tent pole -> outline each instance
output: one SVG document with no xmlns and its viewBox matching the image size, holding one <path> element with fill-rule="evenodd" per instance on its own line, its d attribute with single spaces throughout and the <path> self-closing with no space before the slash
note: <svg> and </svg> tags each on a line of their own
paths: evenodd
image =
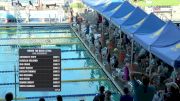
<svg viewBox="0 0 180 101">
<path fill-rule="evenodd" d="M 120 45 L 119 43 L 120 47 L 121 52 L 122 50 L 122 43 L 121 45 L 122 41 L 122 34 L 121 27 L 119 27 L 120 35 Z"/>
<path fill-rule="evenodd" d="M 120 48 L 119 46 L 120 50 L 122 49 L 121 45 L 122 39 L 122 34 L 121 30 L 119 30 L 120 32 L 119 31 L 120 37 L 120 41 L 119 39 L 120 44 L 119 42 Z"/>
<path fill-rule="evenodd" d="M 14 72 L 15 80 L 15 96 L 14 100 L 17 101 L 17 88 L 16 83 L 17 85 L 16 76 L 16 65 L 14 65 L 14 69 L 15 73 Z"/>
<path fill-rule="evenodd" d="M 108 30 L 109 34 L 108 32 L 109 36 L 109 39 L 111 38 L 111 32 L 110 34 L 111 30 L 111 23 L 109 21 L 109 26 Z M 110 41 L 111 40 L 109 40 L 109 41 Z"/>
<path fill-rule="evenodd" d="M 102 18 L 102 29 L 101 30 L 102 36 L 100 37 L 104 36 L 104 30 L 103 26 L 104 28 L 103 23 L 104 18 L 101 14 Z"/>
<path fill-rule="evenodd" d="M 151 64 L 152 56 L 151 52 L 150 51 L 149 54 L 149 66 L 153 65 Z M 150 71 L 148 75 L 151 76 L 151 68 Z"/>
<path fill-rule="evenodd" d="M 133 56 L 134 44 L 134 40 L 132 38 L 131 47 L 131 68 L 133 68 Z"/>
</svg>

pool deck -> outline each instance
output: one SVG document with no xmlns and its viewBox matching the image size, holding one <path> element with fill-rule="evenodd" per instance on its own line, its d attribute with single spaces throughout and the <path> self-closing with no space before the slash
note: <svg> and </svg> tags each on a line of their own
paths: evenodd
<svg viewBox="0 0 180 101">
<path fill-rule="evenodd" d="M 111 74 L 112 74 L 112 71 L 102 64 L 103 63 L 98 60 L 98 59 L 88 46 L 80 36 L 76 30 L 71 26 L 71 27 L 75 33 L 81 41 L 83 44 L 88 50 L 93 57 L 103 70 L 108 77 L 112 82 L 118 90 L 119 92 L 119 94 L 124 94 L 123 89 L 124 85 L 126 85 L 126 83 L 121 81 L 118 79 L 113 78 Z"/>
<path fill-rule="evenodd" d="M 20 23 L 19 25 L 23 27 L 44 27 L 57 26 L 69 26 L 69 24 L 67 23 Z M 0 27 L 17 27 L 17 23 L 2 23 L 4 24 L 0 24 Z"/>
</svg>

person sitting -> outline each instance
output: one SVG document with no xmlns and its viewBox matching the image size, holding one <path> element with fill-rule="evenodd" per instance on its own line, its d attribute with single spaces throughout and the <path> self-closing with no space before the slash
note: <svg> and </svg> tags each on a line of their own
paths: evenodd
<svg viewBox="0 0 180 101">
<path fill-rule="evenodd" d="M 134 101 L 152 101 L 154 95 L 156 90 L 155 91 L 155 87 L 153 85 L 149 85 L 150 80 L 148 76 L 141 73 L 131 72 L 130 75 L 130 77 L 132 84 L 134 92 Z M 135 74 L 140 74 L 142 77 L 142 84 L 138 83 L 138 82 L 135 78 Z"/>
<path fill-rule="evenodd" d="M 120 101 L 133 101 L 133 97 L 129 94 L 129 90 L 126 86 L 123 90 L 123 91 L 125 95 L 121 96 Z"/>
<path fill-rule="evenodd" d="M 99 89 L 99 94 L 98 94 L 94 97 L 93 101 L 104 101 L 105 97 L 104 90 L 105 92 L 105 87 L 104 86 L 100 86 Z"/>
<path fill-rule="evenodd" d="M 62 96 L 60 95 L 57 96 L 57 101 L 63 101 Z"/>
<path fill-rule="evenodd" d="M 13 94 L 10 92 L 5 95 L 5 100 L 8 101 L 12 101 L 13 99 Z"/>
</svg>

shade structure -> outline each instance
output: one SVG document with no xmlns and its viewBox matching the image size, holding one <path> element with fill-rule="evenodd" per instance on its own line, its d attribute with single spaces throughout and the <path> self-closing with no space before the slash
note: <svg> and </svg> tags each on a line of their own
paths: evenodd
<svg viewBox="0 0 180 101">
<path fill-rule="evenodd" d="M 159 37 L 153 44 L 152 42 L 151 48 L 151 52 L 162 60 L 166 63 L 170 65 L 175 68 L 180 68 L 180 32 L 179 28 L 175 27 L 177 26 L 175 25 L 170 21 L 166 24 L 166 26 Z"/>
<path fill-rule="evenodd" d="M 133 37 L 134 34 L 145 34 L 154 32 L 158 30 L 167 23 L 165 23 L 165 22 L 160 19 L 155 15 L 152 13 L 148 15 L 148 16 L 137 23 L 133 25 L 129 26 L 127 26 L 121 29 L 127 34 L 127 35 Z"/>
<path fill-rule="evenodd" d="M 112 23 L 113 23 L 117 26 L 119 26 L 119 20 L 122 19 L 127 18 L 130 14 L 130 13 L 136 8 L 127 1 L 125 1 L 115 12 L 111 17 L 110 20 L 111 18 Z"/>
<path fill-rule="evenodd" d="M 116 3 L 120 3 L 123 1 L 121 0 L 111 0 L 113 1 L 109 1 L 102 4 L 100 4 L 96 6 L 93 6 L 91 7 L 99 13 L 102 14 L 103 11 L 107 11 L 112 9 L 118 4 Z"/>
<path fill-rule="evenodd" d="M 180 68 L 180 42 L 177 43 L 166 47 L 152 47 L 151 49 L 153 54 L 155 55 L 163 61 L 171 66 L 175 68 Z"/>
<path fill-rule="evenodd" d="M 82 2 L 88 6 L 92 7 L 95 6 L 96 6 L 107 3 L 108 2 L 112 0 L 97 0 L 99 1 L 95 0 L 82 0 Z"/>
<path fill-rule="evenodd" d="M 138 28 L 148 17 L 147 18 L 148 14 L 143 11 L 143 10 L 138 7 L 137 7 L 128 18 L 127 20 L 123 22 L 121 26 L 121 30 L 127 34 L 130 35 L 135 32 Z"/>
<path fill-rule="evenodd" d="M 106 19 L 110 20 L 111 16 L 115 13 L 118 8 L 119 10 L 120 5 L 121 7 L 122 2 L 115 2 L 116 4 L 112 7 L 110 8 L 112 9 L 104 10 L 102 13 L 102 14 Z"/>
</svg>

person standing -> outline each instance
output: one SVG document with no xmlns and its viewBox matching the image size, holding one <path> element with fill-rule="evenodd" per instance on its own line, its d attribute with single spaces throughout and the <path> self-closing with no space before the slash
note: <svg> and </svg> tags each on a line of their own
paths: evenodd
<svg viewBox="0 0 180 101">
<path fill-rule="evenodd" d="M 13 99 L 13 94 L 10 92 L 5 95 L 5 100 L 8 101 L 12 101 Z"/>
<path fill-rule="evenodd" d="M 155 91 L 155 87 L 153 85 L 149 85 L 150 80 L 148 76 L 141 73 L 139 73 L 131 72 L 130 75 L 130 77 L 132 84 L 134 92 L 134 101 L 152 101 L 154 95 L 156 90 Z M 142 84 L 141 84 L 138 82 L 137 81 L 135 78 L 135 74 L 140 74 L 142 77 Z"/>
<path fill-rule="evenodd" d="M 46 100 L 42 97 L 38 100 L 40 101 L 44 101 Z"/>
<path fill-rule="evenodd" d="M 129 94 L 129 90 L 126 86 L 123 90 L 125 95 L 121 96 L 120 101 L 133 101 L 133 97 Z"/>
<path fill-rule="evenodd" d="M 105 90 L 105 100 L 103 101 L 113 101 L 111 99 L 111 95 L 112 95 L 111 91 L 107 90 L 106 92 Z"/>
<path fill-rule="evenodd" d="M 99 89 L 99 94 L 98 94 L 94 97 L 93 101 L 104 101 L 105 97 L 104 90 L 105 92 L 105 87 L 104 86 L 100 86 Z"/>
<path fill-rule="evenodd" d="M 74 12 L 72 8 L 70 8 L 70 23 L 74 22 L 73 21 L 73 14 Z"/>
<path fill-rule="evenodd" d="M 62 96 L 60 95 L 57 96 L 57 101 L 63 101 Z"/>
</svg>

